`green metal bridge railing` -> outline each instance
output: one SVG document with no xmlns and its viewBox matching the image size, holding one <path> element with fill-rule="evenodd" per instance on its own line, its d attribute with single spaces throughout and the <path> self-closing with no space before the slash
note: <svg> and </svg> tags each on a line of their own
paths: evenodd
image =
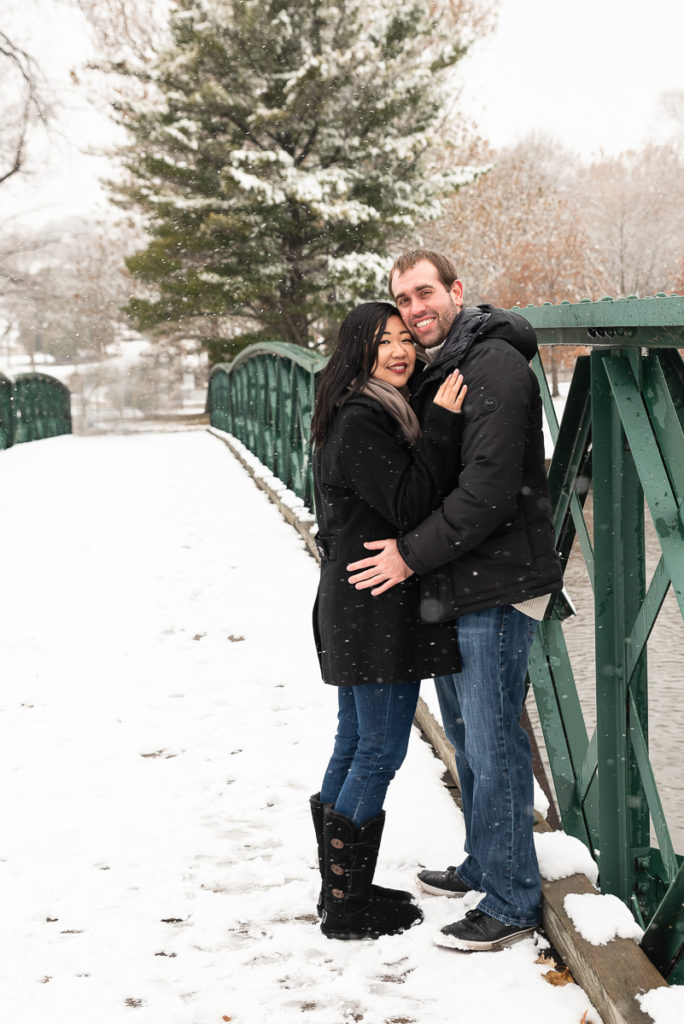
<svg viewBox="0 0 684 1024">
<path fill-rule="evenodd" d="M 646 929 L 642 947 L 666 978 L 684 982 L 684 861 L 674 850 L 649 756 L 647 644 L 670 586 L 684 616 L 684 364 L 677 348 L 684 348 L 684 297 L 673 296 L 536 307 L 519 310 L 535 327 L 541 344 L 590 345 L 591 354 L 578 358 L 559 427 L 541 367 L 537 366 L 555 447 L 549 473 L 553 499 L 557 545 L 565 565 L 577 537 L 594 593 L 595 631 L 596 728 L 589 737 L 559 617 L 553 614 L 542 626 L 530 660 L 530 672 L 564 830 L 582 840 L 599 860 L 601 890 L 620 896 Z M 650 580 L 646 579 L 645 504 L 649 510 L 662 556 Z M 590 481 L 593 494 L 593 534 L 583 512 Z M 672 667 L 684 691 L 684 667 Z M 650 846 L 651 824 L 658 846 Z"/>
<path fill-rule="evenodd" d="M 216 364 L 209 378 L 207 408 L 212 426 L 232 434 L 244 444 L 250 451 L 311 508 L 313 508 L 313 483 L 309 441 L 310 426 L 315 394 L 315 375 L 326 363 L 326 358 L 291 343 L 275 342 L 248 347 L 229 364 Z"/>
<path fill-rule="evenodd" d="M 44 373 L 32 372 L 17 375 L 11 380 L 0 373 L 0 449 L 7 448 L 14 444 L 46 438 L 72 432 L 72 425 L 69 389 L 60 381 Z"/>
<path fill-rule="evenodd" d="M 588 346 L 591 354 L 578 357 L 560 426 L 540 359 L 534 361 L 555 446 L 549 470 L 558 550 L 565 566 L 576 539 L 593 589 L 595 616 L 596 728 L 589 735 L 563 631 L 568 609 L 564 595 L 556 596 L 539 630 L 530 660 L 529 675 L 539 713 L 563 830 L 584 842 L 599 864 L 601 890 L 623 899 L 646 930 L 642 946 L 662 974 L 672 982 L 684 983 L 684 857 L 675 853 L 649 756 L 647 644 L 670 586 L 684 616 L 684 364 L 677 349 L 684 348 L 684 296 L 658 296 L 518 309 L 535 327 L 541 345 Z M 232 364 L 217 366 L 210 377 L 208 403 L 211 424 L 234 435 L 310 506 L 312 490 L 308 437 L 316 374 L 326 361 L 292 345 L 274 344 L 248 347 Z M 662 556 L 650 580 L 646 579 L 645 504 L 649 510 Z M 588 491 L 592 490 L 593 531 L 584 516 Z M 684 692 L 684 667 L 672 665 Z M 651 826 L 658 846 L 651 846 Z"/>
</svg>

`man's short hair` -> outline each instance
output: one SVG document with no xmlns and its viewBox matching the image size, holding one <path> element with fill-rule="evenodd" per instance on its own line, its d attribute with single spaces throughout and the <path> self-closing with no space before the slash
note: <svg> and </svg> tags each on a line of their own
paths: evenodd
<svg viewBox="0 0 684 1024">
<path fill-rule="evenodd" d="M 423 260 L 430 262 L 436 269 L 440 280 L 448 291 L 454 281 L 458 279 L 458 274 L 454 265 L 449 258 L 435 251 L 424 249 L 416 249 L 404 253 L 396 259 L 389 273 L 388 287 L 390 296 L 394 299 L 394 294 L 392 290 L 392 279 L 395 273 L 402 274 L 413 267 L 419 262 Z"/>
</svg>

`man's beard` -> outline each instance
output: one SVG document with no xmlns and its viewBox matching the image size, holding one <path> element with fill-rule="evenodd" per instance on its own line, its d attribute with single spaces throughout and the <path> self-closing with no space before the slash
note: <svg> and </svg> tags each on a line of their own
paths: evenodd
<svg viewBox="0 0 684 1024">
<path fill-rule="evenodd" d="M 424 342 L 410 324 L 409 329 L 416 344 L 425 350 L 430 350 L 443 344 L 456 318 L 462 309 L 454 300 L 453 297 L 449 296 L 450 306 L 445 310 L 437 314 L 436 323 L 431 330 L 438 330 L 438 336 L 430 343 Z"/>
</svg>

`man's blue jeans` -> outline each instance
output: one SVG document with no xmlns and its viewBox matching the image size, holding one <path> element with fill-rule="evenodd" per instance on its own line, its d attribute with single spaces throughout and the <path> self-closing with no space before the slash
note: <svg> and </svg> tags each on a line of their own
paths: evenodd
<svg viewBox="0 0 684 1024">
<path fill-rule="evenodd" d="M 462 662 L 462 672 L 435 679 L 445 733 L 454 747 L 461 790 L 466 829 L 466 858 L 457 868 L 457 874 L 466 885 L 485 893 L 478 908 L 508 925 L 528 927 L 539 923 L 541 895 L 539 870 L 533 840 L 534 809 L 531 752 L 528 737 L 519 722 L 525 695 L 524 687 L 529 653 L 538 624 L 509 605 L 466 614 L 458 619 L 459 646 Z"/>
<path fill-rule="evenodd" d="M 333 753 L 325 774 L 320 793 L 320 802 L 333 804 L 335 810 L 349 818 L 358 826 L 375 817 L 381 812 L 388 786 L 405 758 L 419 693 L 420 682 L 384 684 L 364 684 L 338 687 L 338 724 Z"/>
</svg>

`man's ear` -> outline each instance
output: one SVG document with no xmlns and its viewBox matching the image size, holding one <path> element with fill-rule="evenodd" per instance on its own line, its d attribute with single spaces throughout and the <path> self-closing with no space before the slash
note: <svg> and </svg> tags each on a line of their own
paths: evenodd
<svg viewBox="0 0 684 1024">
<path fill-rule="evenodd" d="M 455 280 L 452 284 L 449 290 L 455 302 L 458 306 L 463 306 L 463 286 L 461 280 Z"/>
</svg>

